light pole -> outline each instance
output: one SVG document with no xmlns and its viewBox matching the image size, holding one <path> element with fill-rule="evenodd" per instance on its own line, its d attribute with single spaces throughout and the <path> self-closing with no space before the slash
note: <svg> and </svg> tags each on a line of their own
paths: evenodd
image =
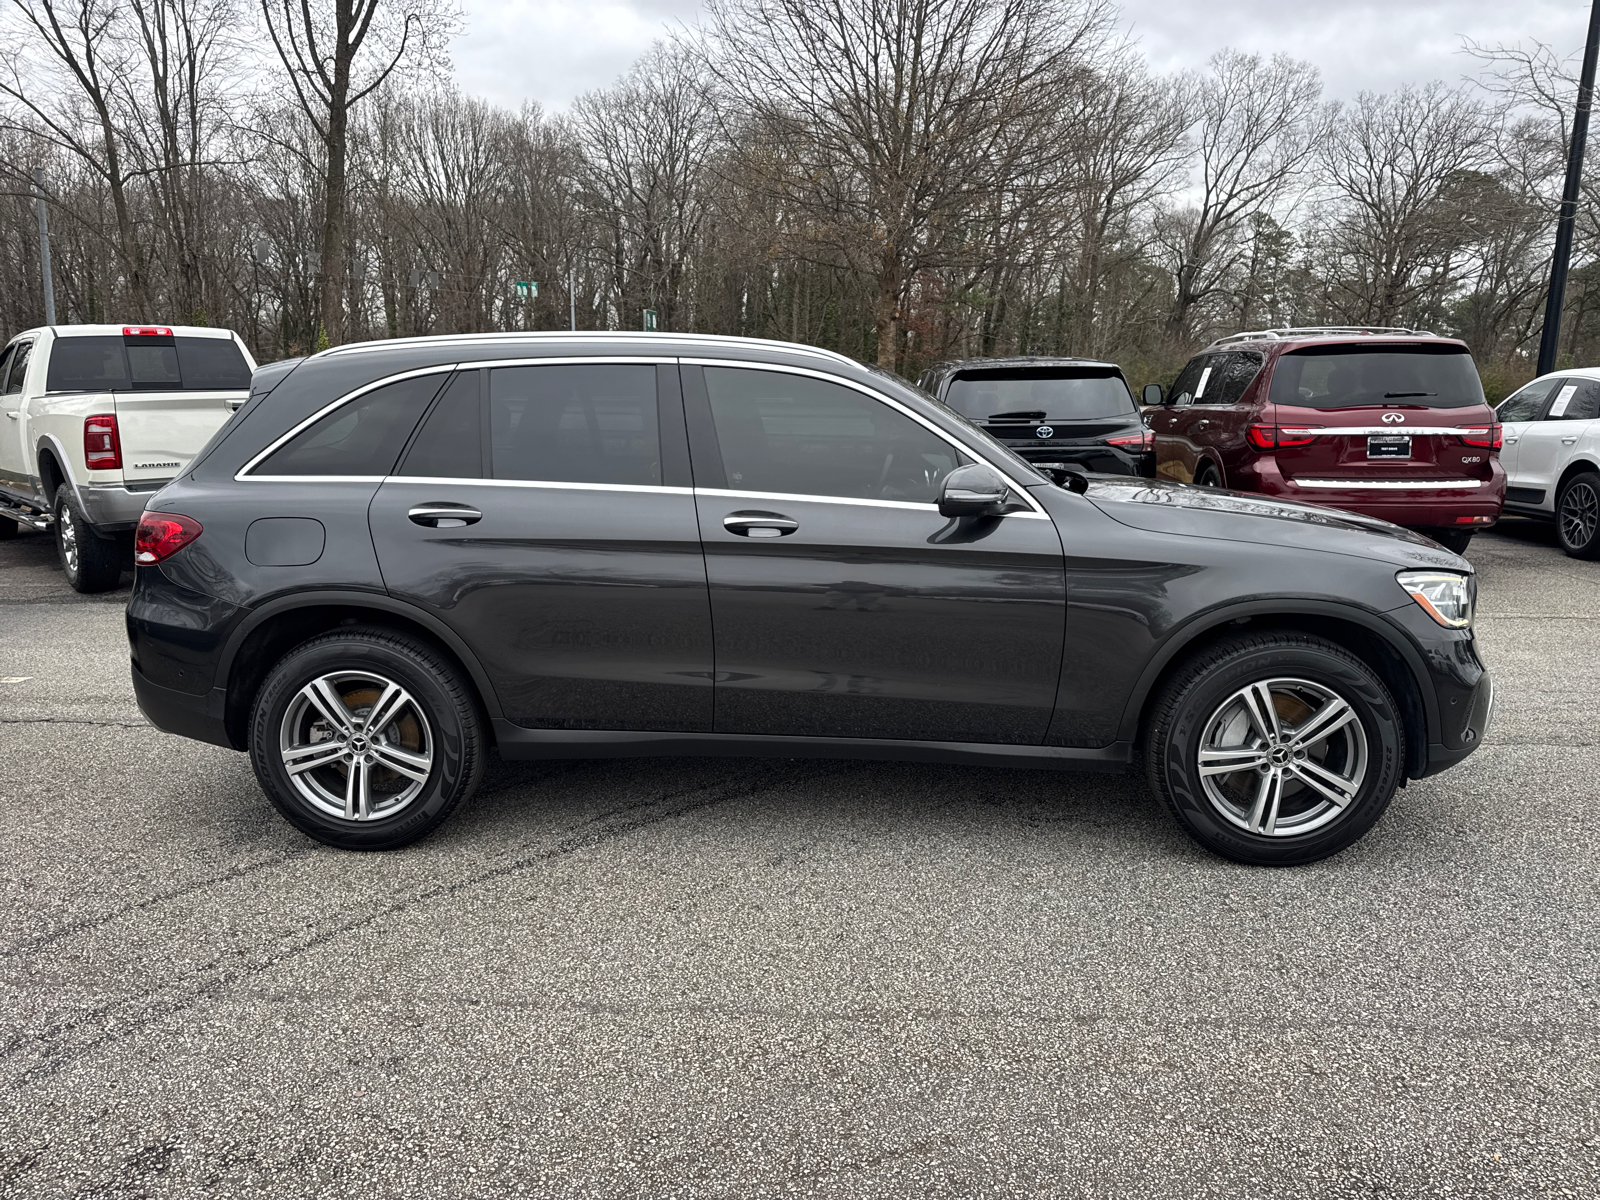
<svg viewBox="0 0 1600 1200">
<path fill-rule="evenodd" d="M 1555 369 L 1559 340 L 1560 326 L 1582 170 L 1600 39 L 1600 0 L 1593 0 L 1570 141 L 1567 167 L 1551 269 L 1537 368 L 1538 375 L 1548 374 Z"/>
<path fill-rule="evenodd" d="M 46 198 L 46 178 L 44 168 L 35 168 L 33 179 L 37 193 L 36 208 L 39 231 L 45 325 L 52 326 L 56 325 L 56 317 L 49 241 Z"/>
</svg>

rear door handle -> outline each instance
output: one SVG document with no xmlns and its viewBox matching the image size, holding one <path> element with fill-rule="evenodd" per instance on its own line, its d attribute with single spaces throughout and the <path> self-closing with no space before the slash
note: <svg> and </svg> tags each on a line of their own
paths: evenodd
<svg viewBox="0 0 1600 1200">
<path fill-rule="evenodd" d="M 445 502 L 416 505 L 409 510 L 408 516 L 411 521 L 419 525 L 437 528 L 457 528 L 475 523 L 482 519 L 482 513 L 478 510 L 465 505 Z"/>
<path fill-rule="evenodd" d="M 1510 436 L 1503 439 L 1505 444 L 1516 444 L 1519 439 L 1515 436 Z"/>
<path fill-rule="evenodd" d="M 1573 437 L 1563 438 L 1560 444 L 1569 446 L 1575 443 L 1578 437 L 1574 436 Z"/>
<path fill-rule="evenodd" d="M 15 410 L 8 410 L 6 413 L 7 417 L 13 420 L 20 420 L 20 412 Z"/>
<path fill-rule="evenodd" d="M 730 513 L 723 520 L 724 527 L 728 532 L 742 536 L 764 538 L 784 536 L 792 533 L 798 529 L 799 523 L 795 520 L 776 513 L 748 510 Z"/>
</svg>

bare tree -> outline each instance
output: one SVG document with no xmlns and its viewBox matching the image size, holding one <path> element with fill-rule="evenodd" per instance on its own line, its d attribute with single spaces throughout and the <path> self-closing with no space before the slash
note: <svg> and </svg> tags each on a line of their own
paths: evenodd
<svg viewBox="0 0 1600 1200">
<path fill-rule="evenodd" d="M 413 64 L 438 59 L 457 18 L 448 0 L 259 0 L 267 31 L 301 108 L 321 142 L 324 169 L 320 267 L 318 274 L 319 307 L 323 333 L 335 345 L 344 338 L 345 324 L 348 223 L 348 153 L 351 113 L 410 57 Z"/>
</svg>

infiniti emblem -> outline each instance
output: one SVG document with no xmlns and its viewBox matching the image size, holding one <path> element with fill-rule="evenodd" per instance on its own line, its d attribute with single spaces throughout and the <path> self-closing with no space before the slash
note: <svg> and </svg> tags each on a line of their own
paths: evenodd
<svg viewBox="0 0 1600 1200">
<path fill-rule="evenodd" d="M 1042 425 L 1036 428 L 1036 437 L 1043 439 L 1051 438 L 1053 435 L 1053 427 L 1048 425 Z"/>
<path fill-rule="evenodd" d="M 1383 414 L 1382 419 L 1385 423 L 1393 424 L 1403 422 L 1405 418 L 1404 414 L 1391 412 Z"/>
</svg>

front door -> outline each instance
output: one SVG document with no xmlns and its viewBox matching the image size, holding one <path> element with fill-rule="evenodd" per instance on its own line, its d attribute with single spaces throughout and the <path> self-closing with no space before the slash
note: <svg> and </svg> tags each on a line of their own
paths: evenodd
<svg viewBox="0 0 1600 1200">
<path fill-rule="evenodd" d="M 717 732 L 1025 744 L 1041 743 L 1053 714 L 1066 612 L 1062 548 L 1052 521 L 1030 508 L 999 518 L 952 520 L 940 516 L 935 502 L 943 476 L 970 457 L 953 442 L 876 394 L 796 369 L 685 365 L 683 373 L 693 452 L 700 534 L 705 548 L 716 642 L 716 725 Z"/>
<path fill-rule="evenodd" d="M 0 464 L 0 484 L 7 484 L 19 491 L 31 491 L 31 472 L 26 451 L 26 424 L 24 378 L 33 345 L 32 341 L 21 341 L 10 346 L 0 358 Z"/>
<path fill-rule="evenodd" d="M 711 626 L 675 365 L 634 362 L 568 361 L 461 371 L 442 392 L 392 477 L 383 483 L 371 505 L 370 523 L 388 591 L 437 615 L 473 649 L 490 678 L 507 718 L 524 727 L 709 732 L 713 726 Z"/>
<path fill-rule="evenodd" d="M 1540 419 L 1547 407 L 1551 395 L 1563 381 L 1556 379 L 1541 379 L 1532 382 L 1500 403 L 1496 416 L 1502 425 L 1501 465 L 1507 476 L 1508 489 L 1507 500 L 1512 503 L 1539 503 L 1532 490 L 1521 482 L 1520 467 L 1522 438 L 1530 427 Z"/>
</svg>

